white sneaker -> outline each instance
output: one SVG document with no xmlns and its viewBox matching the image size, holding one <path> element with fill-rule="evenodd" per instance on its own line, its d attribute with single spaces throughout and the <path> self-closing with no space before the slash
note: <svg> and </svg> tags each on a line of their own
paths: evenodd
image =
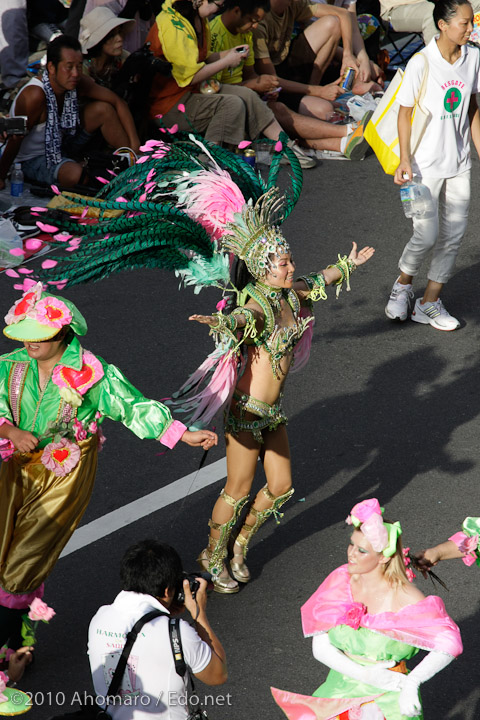
<svg viewBox="0 0 480 720">
<path fill-rule="evenodd" d="M 317 166 L 316 159 L 307 154 L 295 141 L 289 141 L 288 146 L 294 153 L 299 161 L 300 165 L 302 169 L 310 169 Z M 289 160 L 284 156 L 281 161 L 282 166 L 284 164 L 289 164 Z"/>
<path fill-rule="evenodd" d="M 421 305 L 421 300 L 417 298 L 411 317 L 413 321 L 423 324 L 429 324 L 437 330 L 448 331 L 452 331 L 456 329 L 460 326 L 460 322 L 455 318 L 450 315 L 439 298 L 436 302 L 427 302 Z"/>
<path fill-rule="evenodd" d="M 397 279 L 394 284 L 387 304 L 385 308 L 385 315 L 392 320 L 398 320 L 403 322 L 407 319 L 414 293 L 411 284 L 406 285 L 400 284 Z"/>
</svg>

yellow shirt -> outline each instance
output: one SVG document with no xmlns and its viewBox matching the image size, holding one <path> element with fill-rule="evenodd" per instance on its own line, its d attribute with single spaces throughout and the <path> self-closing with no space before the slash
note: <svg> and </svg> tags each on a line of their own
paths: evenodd
<svg viewBox="0 0 480 720">
<path fill-rule="evenodd" d="M 238 67 L 230 69 L 226 68 L 222 71 L 216 74 L 215 77 L 220 83 L 229 84 L 240 84 L 243 80 L 243 70 L 244 66 L 251 67 L 254 65 L 253 41 L 251 32 L 232 34 L 225 26 L 220 15 L 214 18 L 210 23 L 210 30 L 211 38 L 210 51 L 213 53 L 231 49 L 240 45 L 248 45 L 250 49 L 249 56 L 240 63 Z"/>
</svg>

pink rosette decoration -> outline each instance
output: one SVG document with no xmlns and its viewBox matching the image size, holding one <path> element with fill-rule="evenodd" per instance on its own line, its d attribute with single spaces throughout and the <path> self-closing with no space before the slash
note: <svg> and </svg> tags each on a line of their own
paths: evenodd
<svg viewBox="0 0 480 720">
<path fill-rule="evenodd" d="M 65 476 L 75 468 L 79 461 L 81 453 L 79 446 L 63 437 L 58 443 L 49 443 L 45 448 L 41 457 L 41 461 L 44 466 L 58 476 Z"/>
<path fill-rule="evenodd" d="M 82 424 L 79 420 L 75 418 L 73 425 L 74 437 L 77 442 L 87 439 L 87 432 Z M 91 433 L 90 427 L 89 430 Z"/>
<path fill-rule="evenodd" d="M 15 324 L 28 317 L 35 317 L 35 305 L 40 300 L 43 287 L 41 282 L 38 282 L 28 289 L 23 295 L 10 309 L 4 319 L 7 325 Z"/>
<path fill-rule="evenodd" d="M 372 514 L 382 515 L 382 511 L 379 502 L 375 497 L 371 499 L 368 499 L 356 504 L 352 509 L 346 520 L 347 524 L 353 524 L 357 526 L 365 522 L 370 518 Z"/>
<path fill-rule="evenodd" d="M 52 380 L 60 389 L 60 394 L 68 403 L 78 407 L 82 402 L 82 396 L 97 382 L 103 377 L 104 373 L 102 365 L 98 359 L 89 351 L 84 351 L 82 357 L 82 366 L 80 370 L 76 370 L 72 368 L 59 365 L 55 367 L 52 376 Z"/>
<path fill-rule="evenodd" d="M 477 534 L 470 536 L 467 535 L 463 532 L 458 532 L 448 539 L 456 544 L 460 552 L 465 553 L 465 557 L 462 558 L 463 563 L 469 567 L 473 565 L 476 561 L 476 552 L 479 538 Z"/>
<path fill-rule="evenodd" d="M 352 603 L 346 611 L 343 616 L 340 617 L 337 624 L 347 625 L 356 631 L 360 626 L 362 617 L 366 614 L 367 610 L 366 606 L 361 603 Z"/>
<path fill-rule="evenodd" d="M 379 552 L 383 551 L 388 546 L 388 532 L 383 522 L 381 515 L 371 514 L 369 519 L 362 523 L 360 529 L 363 534 L 370 543 L 374 551 Z"/>
<path fill-rule="evenodd" d="M 97 435 L 97 440 L 98 444 L 97 448 L 99 453 L 103 448 L 104 443 L 105 445 L 106 439 L 106 438 L 102 430 L 101 426 L 98 426 Z"/>
<path fill-rule="evenodd" d="M 65 325 L 69 325 L 72 319 L 72 314 L 66 305 L 60 300 L 52 296 L 48 296 L 40 300 L 36 305 L 36 320 L 41 324 L 46 326 L 60 329 Z"/>
<path fill-rule="evenodd" d="M 15 451 L 15 447 L 13 443 L 9 439 L 5 438 L 0 438 L 0 456 L 3 462 L 7 461 L 11 458 Z M 12 422 L 6 418 L 1 417 L 0 420 L 0 425 L 7 424 L 13 426 Z"/>
<path fill-rule="evenodd" d="M 4 672 L 0 672 L 0 703 L 6 702 L 10 699 L 7 696 L 3 694 L 3 692 L 6 688 L 8 679 Z"/>
<path fill-rule="evenodd" d="M 33 621 L 42 621 L 47 623 L 56 615 L 55 611 L 39 598 L 35 598 L 30 605 L 30 610 L 28 613 L 28 617 Z"/>
</svg>

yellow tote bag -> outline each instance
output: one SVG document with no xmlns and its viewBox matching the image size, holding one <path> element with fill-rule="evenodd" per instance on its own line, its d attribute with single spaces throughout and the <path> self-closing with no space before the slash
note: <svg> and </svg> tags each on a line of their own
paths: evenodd
<svg viewBox="0 0 480 720">
<path fill-rule="evenodd" d="M 364 136 L 367 141 L 374 151 L 385 173 L 393 175 L 400 162 L 400 155 L 398 133 L 398 119 L 399 105 L 396 99 L 403 80 L 404 71 L 398 70 L 372 116 L 365 129 Z M 412 156 L 417 148 L 430 117 L 430 113 L 424 109 L 422 105 L 426 89 L 428 77 L 428 61 L 424 54 L 425 68 L 419 93 L 411 119 L 412 128 L 410 146 Z"/>
</svg>

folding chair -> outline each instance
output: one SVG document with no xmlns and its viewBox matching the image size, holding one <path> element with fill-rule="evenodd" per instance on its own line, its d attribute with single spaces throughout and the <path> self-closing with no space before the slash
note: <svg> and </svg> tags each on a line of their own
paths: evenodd
<svg viewBox="0 0 480 720">
<path fill-rule="evenodd" d="M 381 22 L 385 32 L 385 37 L 382 45 L 382 49 L 386 49 L 389 53 L 390 57 L 390 68 L 404 67 L 411 57 L 424 46 L 422 34 L 418 32 L 395 32 L 389 22 L 382 19 Z"/>
</svg>

